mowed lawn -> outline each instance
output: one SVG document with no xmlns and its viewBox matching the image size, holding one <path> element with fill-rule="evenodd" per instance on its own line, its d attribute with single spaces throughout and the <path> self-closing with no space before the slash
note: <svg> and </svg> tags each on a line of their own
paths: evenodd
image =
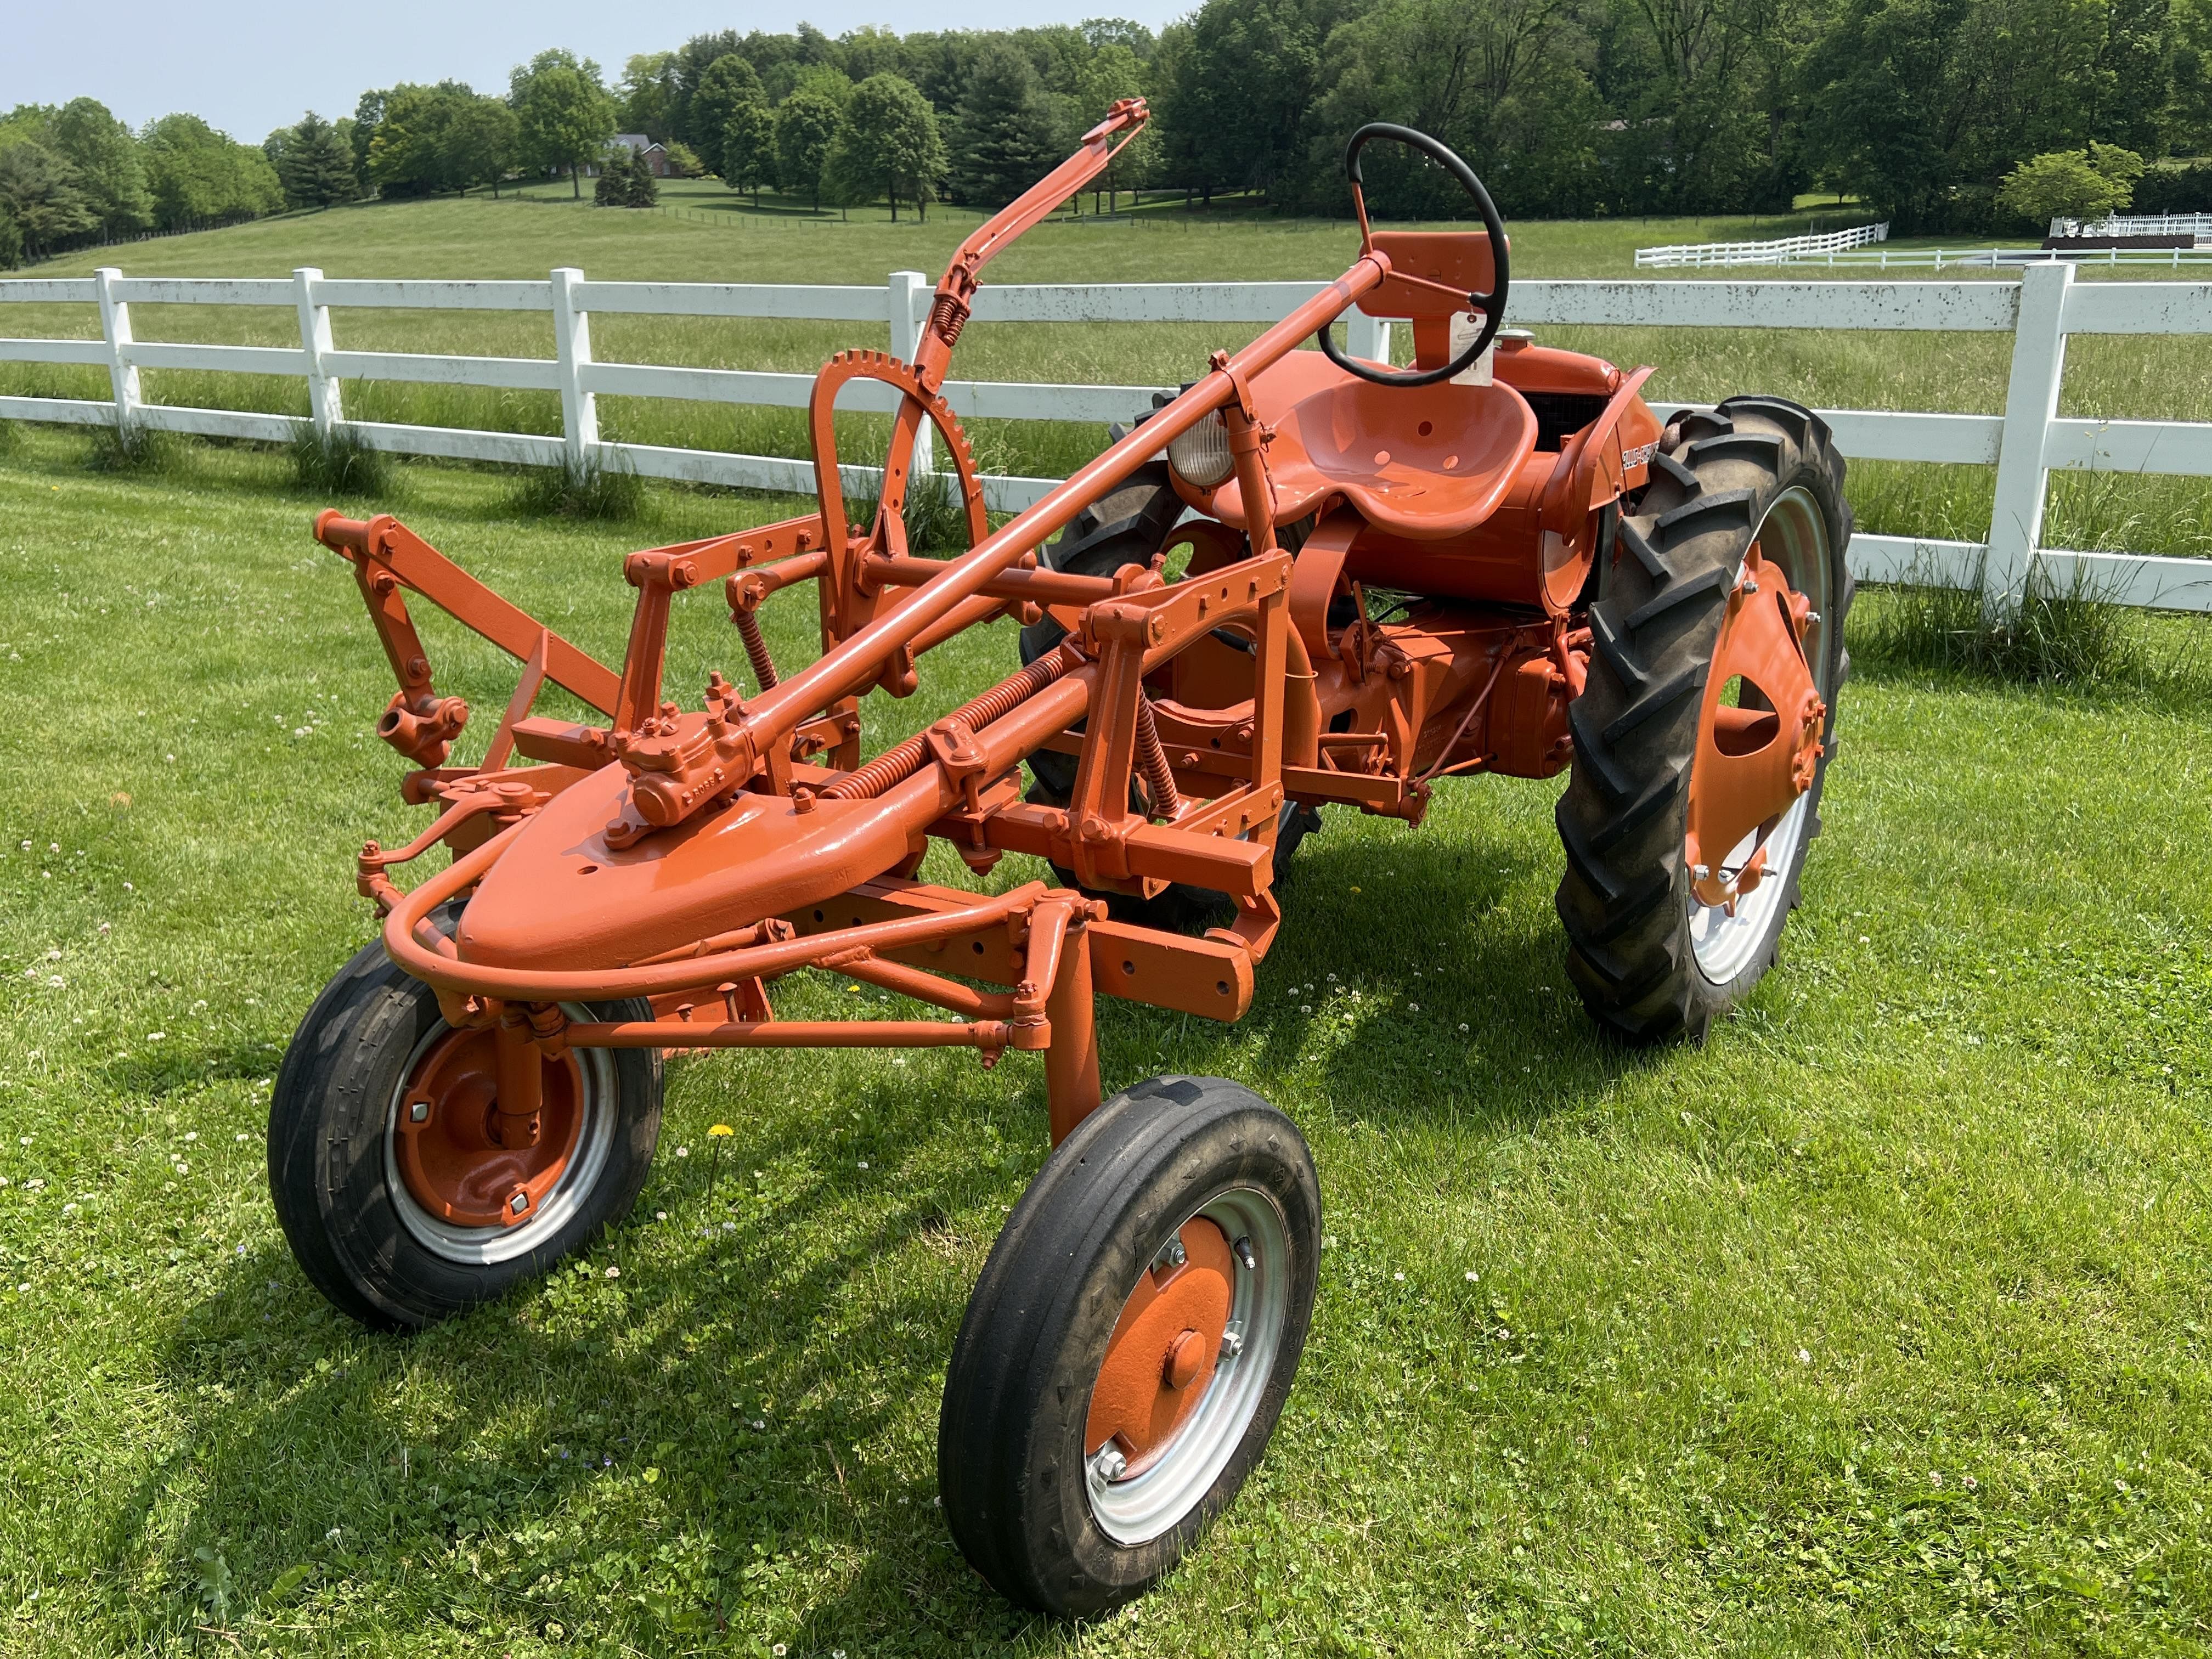
<svg viewBox="0 0 2212 1659">
<path fill-rule="evenodd" d="M 1238 1504 L 1158 1594 L 1096 1629 L 1051 1626 L 1000 1602 L 952 1550 L 933 1504 L 935 1416 L 946 1353 L 992 1234 L 1046 1152 L 1042 1067 L 1016 1054 L 987 1074 L 964 1053 L 731 1054 L 672 1063 L 661 1157 L 632 1218 L 546 1283 L 410 1340 L 365 1333 L 329 1310 L 293 1264 L 268 1206 L 262 1144 L 276 1060 L 320 984 L 374 934 L 349 857 L 417 826 L 370 726 L 392 689 L 344 564 L 314 544 L 284 457 L 198 446 L 158 477 L 94 474 L 75 434 L 17 434 L 0 482 L 0 1648 L 23 1654 L 200 1650 L 440 1653 L 1724 1653 L 2199 1650 L 2212 1631 L 2207 1057 L 2212 1016 L 2212 727 L 2191 676 L 2090 699 L 1863 665 L 1847 696 L 1826 818 L 1781 968 L 1702 1048 L 1626 1049 L 1592 1029 L 1563 977 L 1551 784 L 1458 781 L 1419 830 L 1334 811 L 1302 852 L 1252 1014 L 1234 1028 L 1103 1004 L 1108 1087 L 1173 1069 L 1242 1079 L 1298 1120 L 1322 1172 L 1327 1237 L 1315 1337 L 1273 1447 Z M 618 652 L 629 615 L 622 551 L 779 516 L 789 503 L 656 491 L 645 524 L 586 527 L 519 516 L 502 477 L 409 465 L 383 500 L 438 545 L 603 656 Z M 897 736 L 1006 672 L 1015 645 L 1002 624 L 928 658 L 921 697 L 870 707 L 871 732 Z M 425 629 L 441 678 L 490 720 L 512 680 L 498 656 L 447 627 Z M 682 696 L 740 653 L 710 593 L 681 610 L 671 684 Z M 833 975 L 782 985 L 785 1013 L 889 1012 Z M 804 659 L 808 601 L 786 595 L 769 619 L 782 660 Z M 2179 626 L 2150 641 L 2167 660 L 2200 641 Z"/>
</svg>

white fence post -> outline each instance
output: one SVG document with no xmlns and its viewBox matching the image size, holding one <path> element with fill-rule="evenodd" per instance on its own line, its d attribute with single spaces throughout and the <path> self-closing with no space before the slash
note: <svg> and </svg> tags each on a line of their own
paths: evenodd
<svg viewBox="0 0 2212 1659">
<path fill-rule="evenodd" d="M 324 277 L 319 268 L 298 268 L 294 271 L 301 343 L 307 359 L 307 380 L 313 430 L 325 439 L 343 418 L 340 382 L 326 372 L 326 355 L 335 349 L 328 307 L 316 303 L 315 287 Z"/>
<path fill-rule="evenodd" d="M 595 396 L 581 385 L 580 368 L 592 362 L 588 314 L 577 303 L 574 289 L 583 280 L 583 273 L 576 268 L 555 268 L 550 273 L 552 308 L 567 464 L 572 474 L 579 474 L 597 458 L 599 442 Z"/>
<path fill-rule="evenodd" d="M 1389 319 L 1369 316 L 1354 306 L 1344 313 L 1346 328 L 1346 351 L 1352 356 L 1382 364 L 1389 364 L 1391 325 Z"/>
<path fill-rule="evenodd" d="M 2045 456 L 2051 423 L 2057 415 L 2065 355 L 2064 304 L 2075 275 L 2071 264 L 2055 262 L 2029 266 L 2023 270 L 1983 586 L 1983 613 L 1995 619 L 2017 610 L 2039 544 L 2047 483 Z"/>
<path fill-rule="evenodd" d="M 137 423 L 143 400 L 137 368 L 128 361 L 125 349 L 133 343 L 128 306 L 116 296 L 115 285 L 123 276 L 118 268 L 101 267 L 93 273 L 108 356 L 118 433 L 125 434 Z"/>
<path fill-rule="evenodd" d="M 887 303 L 891 355 L 905 362 L 913 363 L 920 349 L 925 316 L 921 314 L 924 301 L 933 293 L 935 285 L 924 273 L 908 270 L 890 272 L 887 282 Z M 911 471 L 916 475 L 933 471 L 933 426 L 926 416 L 916 434 Z"/>
</svg>

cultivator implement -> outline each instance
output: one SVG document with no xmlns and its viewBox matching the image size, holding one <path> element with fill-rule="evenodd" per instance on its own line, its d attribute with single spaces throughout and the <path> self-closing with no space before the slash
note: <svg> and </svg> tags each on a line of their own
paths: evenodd
<svg viewBox="0 0 2212 1659">
<path fill-rule="evenodd" d="M 356 873 L 384 927 L 302 1024 L 271 1114 L 271 1188 L 302 1263 L 335 1302 L 368 1322 L 412 1327 L 493 1295 L 571 1249 L 629 1204 L 650 1163 L 663 1054 L 736 1048 L 953 1047 L 1042 1055 L 1054 1152 L 995 1246 L 955 1349 L 940 1429 L 940 1480 L 949 1519 L 969 1558 L 1008 1595 L 1066 1613 L 1097 1611 L 1142 1589 L 1234 1492 L 1272 1431 L 1312 1311 L 1319 1207 L 1312 1165 L 1295 1127 L 1249 1091 L 1217 1079 L 1155 1079 L 1102 1102 L 1094 1004 L 1105 995 L 1227 1022 L 1243 1016 L 1283 917 L 1277 892 L 1291 851 L 1331 805 L 1419 822 L 1445 778 L 1575 771 L 1559 810 L 1571 970 L 1594 1013 L 1631 1036 L 1700 1034 L 1768 965 L 1809 842 L 1843 661 L 1842 468 L 1816 418 L 1778 399 L 1739 399 L 1663 427 L 1639 396 L 1647 376 L 1504 334 L 1508 242 L 1488 194 L 1456 155 L 1405 128 L 1363 128 L 1346 155 L 1363 248 L 1344 276 L 1146 416 L 1032 507 L 994 528 L 943 380 L 988 259 L 1101 172 L 1146 115 L 1126 100 L 1065 164 L 963 243 L 939 286 L 915 361 L 847 351 L 822 370 L 810 406 L 817 510 L 776 525 L 629 556 L 635 612 L 622 665 L 605 666 L 476 581 L 392 518 L 317 520 L 316 537 L 349 561 L 399 686 L 377 731 L 412 764 L 402 793 L 435 820 L 403 848 L 364 848 Z M 984 694 L 865 760 L 862 699 L 913 695 L 935 646 L 1000 617 L 1021 624 L 1022 663 Z M 437 687 L 408 602 L 445 610 L 524 665 L 479 763 L 453 761 L 471 713 Z M 1410 145 L 1462 185 L 1482 230 L 1385 232 L 1367 224 L 1358 158 L 1375 138 Z M 839 389 L 864 379 L 901 397 L 873 521 L 848 521 L 832 418 Z M 712 673 L 694 708 L 663 684 L 672 606 L 704 587 L 726 603 L 753 687 Z M 811 1021 L 777 1014 L 778 980 L 825 969 L 945 1012 L 942 1018 Z M 923 422 L 935 428 L 972 545 L 949 559 L 910 545 L 904 514 Z M 803 667 L 774 663 L 757 614 L 775 593 L 811 585 L 823 650 Z M 933 839 L 982 875 L 1010 852 L 1046 860 L 1054 875 L 992 894 L 915 878 Z M 1411 368 L 1347 357 L 1329 330 L 1352 307 L 1411 323 Z M 548 680 L 597 712 L 580 723 L 532 713 Z M 404 891 L 392 873 L 440 845 L 452 862 Z"/>
</svg>

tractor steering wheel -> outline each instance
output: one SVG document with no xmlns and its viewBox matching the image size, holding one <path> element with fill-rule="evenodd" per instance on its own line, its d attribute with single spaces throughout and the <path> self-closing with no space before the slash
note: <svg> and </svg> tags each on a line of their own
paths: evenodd
<svg viewBox="0 0 2212 1659">
<path fill-rule="evenodd" d="M 1354 376 L 1380 386 L 1413 387 L 1451 379 L 1472 366 L 1492 343 L 1501 325 L 1509 285 L 1508 252 L 1503 222 L 1486 187 L 1466 162 L 1442 143 L 1419 131 L 1390 123 L 1375 122 L 1362 126 L 1352 137 L 1346 152 L 1345 165 L 1362 229 L 1363 256 L 1370 250 L 1372 239 L 1367 224 L 1359 153 L 1371 139 L 1382 138 L 1401 143 L 1430 157 L 1454 177 L 1476 205 L 1490 241 L 1495 282 L 1490 291 L 1468 294 L 1468 307 L 1484 313 L 1484 325 L 1474 341 L 1452 362 L 1426 371 L 1377 368 L 1349 356 L 1334 344 L 1329 325 L 1319 330 L 1318 343 L 1331 362 Z"/>
</svg>

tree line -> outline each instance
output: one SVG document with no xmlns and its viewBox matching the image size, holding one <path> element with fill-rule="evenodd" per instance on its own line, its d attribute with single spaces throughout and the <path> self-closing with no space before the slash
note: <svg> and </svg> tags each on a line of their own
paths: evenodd
<svg viewBox="0 0 2212 1659">
<path fill-rule="evenodd" d="M 774 190 L 819 208 L 880 202 L 921 216 L 940 200 L 995 208 L 1040 176 L 1117 97 L 1147 96 L 1156 118 L 1100 183 L 1104 192 L 1173 192 L 1200 206 L 1231 191 L 1286 212 L 1342 213 L 1341 143 L 1364 120 L 1393 118 L 1437 134 L 1469 159 L 1509 215 L 1558 217 L 1784 211 L 1808 191 L 1853 197 L 1902 233 L 2017 234 L 2051 212 L 2212 210 L 2212 162 L 2182 163 L 2212 153 L 2212 0 L 1211 0 L 1159 33 L 1117 19 L 1006 31 L 714 33 L 630 58 L 612 85 L 592 60 L 551 49 L 516 67 L 505 90 L 483 94 L 456 80 L 372 89 L 336 121 L 312 112 L 251 147 L 180 112 L 133 131 L 92 98 L 0 116 L 0 266 L 81 246 L 358 199 L 501 189 L 509 179 L 597 172 L 618 131 L 659 142 L 678 174 L 715 173 L 740 193 Z M 1384 152 L 1367 173 L 1375 210 L 1400 218 L 1462 213 L 1455 190 L 1435 170 Z M 622 176 L 597 198 L 635 206 L 653 197 L 634 158 L 618 152 Z"/>
</svg>

